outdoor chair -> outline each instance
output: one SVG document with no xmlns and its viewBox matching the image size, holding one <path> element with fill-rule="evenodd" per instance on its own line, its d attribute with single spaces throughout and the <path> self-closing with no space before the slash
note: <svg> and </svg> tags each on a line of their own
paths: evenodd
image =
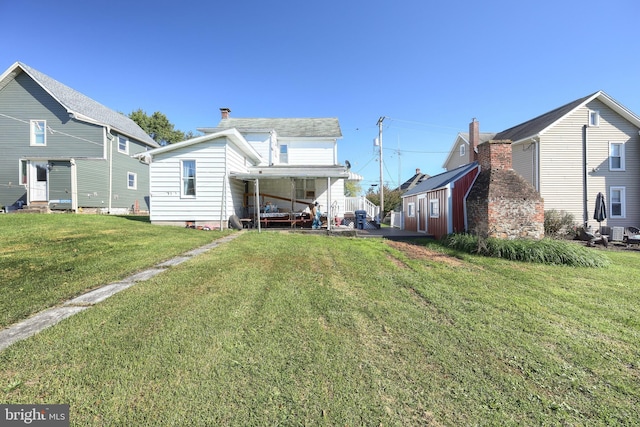
<svg viewBox="0 0 640 427">
<path fill-rule="evenodd" d="M 600 243 L 604 245 L 604 247 L 608 247 L 608 238 L 599 234 L 594 234 L 593 232 L 585 230 L 584 228 L 581 228 L 580 233 L 580 238 L 582 241 L 586 241 L 587 246 L 591 247 L 595 247 L 595 243 Z"/>
<path fill-rule="evenodd" d="M 636 227 L 630 226 L 631 227 L 627 227 L 625 231 L 625 235 L 623 239 L 623 243 L 625 243 L 628 247 L 633 244 L 638 245 L 640 245 L 640 229 Z"/>
</svg>

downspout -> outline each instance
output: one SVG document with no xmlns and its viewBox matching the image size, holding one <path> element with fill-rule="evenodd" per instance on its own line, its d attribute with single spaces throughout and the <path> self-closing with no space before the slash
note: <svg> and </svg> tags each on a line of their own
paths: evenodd
<svg viewBox="0 0 640 427">
<path fill-rule="evenodd" d="M 109 178 L 108 201 L 108 213 L 111 214 L 112 206 L 112 195 L 113 187 L 112 183 L 113 167 L 113 142 L 114 138 L 110 131 L 109 127 L 105 127 L 106 137 L 109 141 L 109 150 L 108 154 L 109 158 L 109 168 L 108 172 Z"/>
<path fill-rule="evenodd" d="M 78 213 L 78 206 L 77 175 L 77 169 L 75 159 L 70 159 L 71 171 L 71 189 L 72 205 L 72 209 L 74 213 Z"/>
<path fill-rule="evenodd" d="M 589 219 L 588 210 L 588 174 L 587 170 L 588 164 L 588 156 L 587 152 L 588 146 L 588 126 L 583 124 L 583 220 L 585 229 L 588 225 L 588 217 Z"/>
</svg>

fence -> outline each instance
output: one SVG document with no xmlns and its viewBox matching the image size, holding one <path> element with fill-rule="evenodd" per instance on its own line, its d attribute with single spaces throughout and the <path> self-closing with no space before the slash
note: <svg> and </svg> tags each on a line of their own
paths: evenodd
<svg viewBox="0 0 640 427">
<path fill-rule="evenodd" d="M 371 202 L 364 196 L 357 197 L 345 197 L 345 212 L 354 212 L 357 210 L 365 210 L 367 213 L 367 217 L 373 219 L 378 215 L 379 211 L 379 206 L 375 205 Z"/>
</svg>

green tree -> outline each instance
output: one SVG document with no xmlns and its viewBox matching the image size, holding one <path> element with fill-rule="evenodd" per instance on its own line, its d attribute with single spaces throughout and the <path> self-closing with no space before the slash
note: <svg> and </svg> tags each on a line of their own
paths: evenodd
<svg viewBox="0 0 640 427">
<path fill-rule="evenodd" d="M 174 126 L 162 112 L 154 112 L 150 117 L 146 112 L 141 109 L 131 112 L 128 117 L 138 124 L 152 139 L 162 146 L 185 140 L 196 136 L 190 131 L 186 134 L 180 130 L 174 129 Z"/>
<path fill-rule="evenodd" d="M 362 191 L 361 185 L 356 181 L 345 181 L 344 186 L 344 195 L 347 197 L 355 197 L 359 195 Z"/>
<path fill-rule="evenodd" d="M 398 189 L 391 189 L 386 185 L 384 185 L 384 214 L 382 218 L 386 217 L 387 214 L 397 208 L 401 208 L 402 202 L 401 195 L 402 197 L 402 192 Z M 377 187 L 372 186 L 367 190 L 366 197 L 368 200 L 376 205 L 380 206 L 380 195 Z"/>
</svg>

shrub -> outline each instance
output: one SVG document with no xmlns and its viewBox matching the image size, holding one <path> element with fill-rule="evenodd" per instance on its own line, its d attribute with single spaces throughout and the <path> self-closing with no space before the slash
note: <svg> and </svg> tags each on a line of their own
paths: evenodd
<svg viewBox="0 0 640 427">
<path fill-rule="evenodd" d="M 573 214 L 563 211 L 549 210 L 544 212 L 544 228 L 545 236 L 555 238 L 573 236 L 575 224 L 575 219 Z"/>
<path fill-rule="evenodd" d="M 576 266 L 597 268 L 609 266 L 610 261 L 605 255 L 579 244 L 547 238 L 539 240 L 525 239 L 516 239 L 510 240 L 491 238 L 485 238 L 480 241 L 477 236 L 469 234 L 450 234 L 441 241 L 447 247 L 469 253 L 475 253 L 486 256 L 511 260 L 546 264 Z"/>
</svg>

